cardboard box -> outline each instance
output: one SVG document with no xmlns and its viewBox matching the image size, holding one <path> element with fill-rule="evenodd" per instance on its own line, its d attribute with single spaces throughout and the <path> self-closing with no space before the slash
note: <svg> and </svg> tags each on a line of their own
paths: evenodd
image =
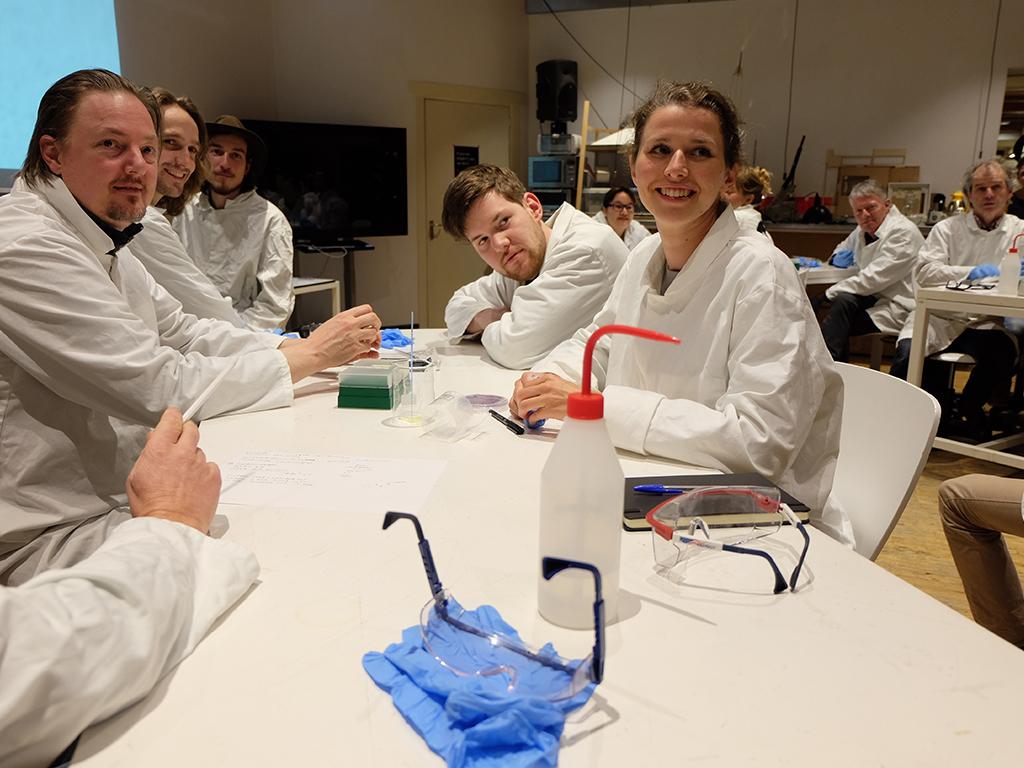
<svg viewBox="0 0 1024 768">
<path fill-rule="evenodd" d="M 890 182 L 919 182 L 920 170 L 919 166 L 865 165 L 840 166 L 837 175 L 836 204 L 835 213 L 837 218 L 847 218 L 852 217 L 852 209 L 849 202 L 849 193 L 853 186 L 868 179 L 873 179 L 884 191 Z"/>
</svg>

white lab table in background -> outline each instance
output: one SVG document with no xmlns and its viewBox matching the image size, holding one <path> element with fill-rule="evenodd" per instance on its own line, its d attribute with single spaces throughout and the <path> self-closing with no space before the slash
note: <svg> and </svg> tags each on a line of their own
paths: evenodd
<svg viewBox="0 0 1024 768">
<path fill-rule="evenodd" d="M 305 294 L 323 291 L 331 291 L 331 317 L 341 311 L 340 285 L 337 280 L 326 278 L 292 277 L 293 293 L 297 296 Z"/>
<path fill-rule="evenodd" d="M 589 706 L 569 718 L 559 759 L 564 766 L 856 766 L 1019 765 L 1020 706 L 1024 682 L 1024 654 L 877 566 L 814 530 L 801 590 L 772 596 L 770 572 L 759 559 L 716 553 L 678 585 L 653 572 L 649 533 L 623 534 L 620 620 L 607 629 L 606 677 Z M 362 669 L 361 655 L 396 642 L 430 596 L 411 525 L 381 531 L 382 516 L 351 507 L 340 497 L 335 511 L 222 506 L 230 538 L 252 548 L 263 566 L 259 584 L 142 703 L 84 733 L 74 764 L 84 766 L 174 766 L 441 765 Z M 449 463 L 419 514 L 442 580 L 467 607 L 490 602 L 532 643 L 551 641 L 567 656 L 584 656 L 593 642 L 592 633 L 557 629 L 539 617 L 536 606 L 539 474 L 550 448 L 550 437 L 519 438 L 488 418 L 478 439 L 449 444 L 379 425 L 386 412 L 337 409 L 331 381 L 300 385 L 302 393 L 292 408 L 204 421 L 201 446 L 213 460 L 224 462 L 246 451 L 265 449 L 375 457 L 445 458 Z M 507 395 L 516 376 L 482 359 L 479 345 L 433 350 L 442 362 L 436 390 Z M 626 476 L 694 471 L 662 461 L 621 454 Z M 801 539 L 788 528 L 770 547 L 788 576 Z"/>
<path fill-rule="evenodd" d="M 918 288 L 916 294 L 916 307 L 913 340 L 926 338 L 928 318 L 933 311 L 956 312 L 974 315 L 988 315 L 996 317 L 1024 317 L 1024 296 L 1000 294 L 993 290 L 976 290 L 958 291 L 943 288 Z M 1024 457 L 1002 450 L 1021 443 L 1020 435 L 1013 435 L 979 445 L 971 444 L 948 438 L 937 437 L 932 447 L 984 460 L 1024 470 Z M 924 345 L 912 343 L 908 369 L 908 381 L 920 387 L 924 363 Z"/>
<path fill-rule="evenodd" d="M 803 270 L 801 273 L 806 275 L 805 285 L 832 285 L 858 273 L 859 269 L 855 268 L 844 269 L 826 264 L 822 266 Z"/>
</svg>

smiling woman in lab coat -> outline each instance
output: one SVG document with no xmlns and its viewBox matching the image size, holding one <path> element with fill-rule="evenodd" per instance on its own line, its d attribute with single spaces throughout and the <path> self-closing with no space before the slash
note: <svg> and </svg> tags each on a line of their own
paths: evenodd
<svg viewBox="0 0 1024 768">
<path fill-rule="evenodd" d="M 564 419 L 568 393 L 579 390 L 584 344 L 598 327 L 616 322 L 653 329 L 679 337 L 683 343 L 671 347 L 625 336 L 603 337 L 594 353 L 595 384 L 604 391 L 606 424 L 616 447 L 730 472 L 759 472 L 809 505 L 816 523 L 836 538 L 852 543 L 852 531 L 844 514 L 829 498 L 839 447 L 843 385 L 827 351 L 813 314 L 789 260 L 760 234 L 740 227 L 730 206 L 720 200 L 723 188 L 732 184 L 740 154 L 739 122 L 730 100 L 702 83 L 662 83 L 634 115 L 635 138 L 630 165 L 641 200 L 655 218 L 660 233 L 641 242 L 620 274 L 608 301 L 592 322 L 538 364 L 518 381 L 509 405 L 515 415 Z"/>
</svg>

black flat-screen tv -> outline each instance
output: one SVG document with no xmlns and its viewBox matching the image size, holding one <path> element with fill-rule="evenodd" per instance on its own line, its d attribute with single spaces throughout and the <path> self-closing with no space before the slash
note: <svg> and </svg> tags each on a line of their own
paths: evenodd
<svg viewBox="0 0 1024 768">
<path fill-rule="evenodd" d="M 362 237 L 408 235 L 407 211 L 406 129 L 399 128 L 271 121 L 243 119 L 244 125 L 262 138 L 269 149 L 267 164 L 257 183 L 259 193 L 278 205 L 288 217 L 296 241 L 323 247 Z"/>
</svg>

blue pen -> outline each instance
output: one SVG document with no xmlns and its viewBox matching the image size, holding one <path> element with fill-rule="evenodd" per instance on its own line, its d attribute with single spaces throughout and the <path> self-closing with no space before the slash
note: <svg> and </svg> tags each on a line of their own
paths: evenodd
<svg viewBox="0 0 1024 768">
<path fill-rule="evenodd" d="M 666 485 L 660 484 L 643 484 L 634 486 L 633 490 L 639 493 L 669 495 L 677 495 L 685 493 L 688 490 L 692 490 L 693 486 Z"/>
</svg>

